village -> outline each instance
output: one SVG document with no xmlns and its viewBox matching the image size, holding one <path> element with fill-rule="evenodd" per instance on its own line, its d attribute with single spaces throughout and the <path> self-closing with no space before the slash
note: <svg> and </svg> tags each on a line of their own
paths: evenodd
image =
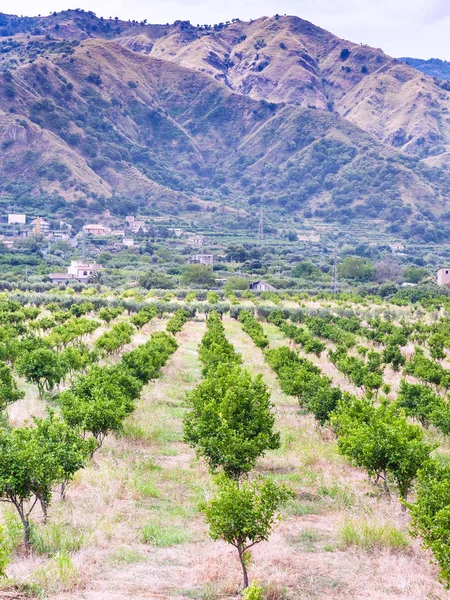
<svg viewBox="0 0 450 600">
<path fill-rule="evenodd" d="M 9 250 L 14 250 L 18 240 L 25 238 L 36 238 L 48 241 L 49 246 L 52 242 L 65 241 L 74 249 L 81 250 L 82 260 L 72 260 L 64 271 L 52 272 L 47 275 L 53 284 L 59 285 L 74 282 L 95 284 L 101 282 L 101 274 L 105 266 L 95 260 L 91 261 L 87 260 L 86 251 L 89 242 L 91 242 L 90 255 L 94 255 L 97 248 L 101 253 L 108 252 L 114 254 L 125 248 L 132 249 L 139 249 L 139 242 L 136 238 L 142 239 L 149 230 L 149 224 L 145 221 L 130 215 L 126 216 L 123 222 L 123 227 L 105 225 L 101 223 L 89 223 L 83 226 L 79 232 L 75 233 L 71 225 L 59 220 L 59 229 L 52 228 L 50 222 L 39 216 L 28 221 L 27 215 L 20 213 L 8 213 L 7 218 L 6 235 L 0 235 L 0 243 Z M 205 236 L 198 233 L 186 231 L 180 228 L 172 228 L 168 230 L 169 236 L 175 240 L 183 241 L 186 246 L 192 249 L 192 253 L 187 256 L 186 263 L 191 264 L 197 264 L 207 267 L 213 271 L 215 260 L 224 260 L 223 248 L 219 245 L 211 243 Z M 276 291 L 275 287 L 267 282 L 260 279 L 249 281 L 248 288 L 252 291 Z M 218 251 L 214 254 L 206 250 L 206 245 L 210 247 L 215 246 Z M 217 278 L 215 283 L 222 284 L 227 280 Z M 136 285 L 137 281 L 131 281 L 128 285 Z"/>
</svg>

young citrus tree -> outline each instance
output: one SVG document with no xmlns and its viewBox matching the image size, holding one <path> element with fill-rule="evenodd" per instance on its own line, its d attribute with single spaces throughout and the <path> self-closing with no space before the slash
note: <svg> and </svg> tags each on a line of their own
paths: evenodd
<svg viewBox="0 0 450 600">
<path fill-rule="evenodd" d="M 249 550 L 255 545 L 263 541 L 267 541 L 275 524 L 279 518 L 279 509 L 294 494 L 285 487 L 270 480 L 247 481 L 240 483 L 224 476 L 217 478 L 217 494 L 202 506 L 210 532 L 211 537 L 215 540 L 221 539 L 234 546 L 237 550 L 243 574 L 243 589 L 249 586 L 248 569 L 251 557 Z"/>
<path fill-rule="evenodd" d="M 253 380 L 249 373 L 239 366 L 226 364 L 220 366 L 199 384 L 197 388 L 188 395 L 186 404 L 189 409 L 184 418 L 184 440 L 195 449 L 198 455 L 205 459 L 211 471 L 215 472 L 222 468 L 226 475 L 237 480 L 255 466 L 256 460 L 268 450 L 278 448 L 280 444 L 280 434 L 273 431 L 275 418 L 269 392 L 260 375 Z"/>
<path fill-rule="evenodd" d="M 29 352 L 25 352 L 20 355 L 15 366 L 18 374 L 25 377 L 27 381 L 38 386 L 39 397 L 42 399 L 45 391 L 52 391 L 55 386 L 63 380 L 66 374 L 66 366 L 56 351 L 46 348 L 38 348 Z"/>
</svg>

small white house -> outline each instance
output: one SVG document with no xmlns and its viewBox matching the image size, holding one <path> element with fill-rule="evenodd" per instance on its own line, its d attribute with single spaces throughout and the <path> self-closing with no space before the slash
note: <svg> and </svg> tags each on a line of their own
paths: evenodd
<svg viewBox="0 0 450 600">
<path fill-rule="evenodd" d="M 73 277 L 78 279 L 82 279 L 87 278 L 93 275 L 102 269 L 104 267 L 100 264 L 95 263 L 91 264 L 85 264 L 79 261 L 72 261 L 70 266 L 67 269 L 67 274 Z"/>
<path fill-rule="evenodd" d="M 108 235 L 111 233 L 111 229 L 101 224 L 88 224 L 83 227 L 83 231 L 87 234 L 90 234 L 96 236 Z"/>
<path fill-rule="evenodd" d="M 6 239 L 2 237 L 0 237 L 0 243 L 4 245 L 6 248 L 11 249 L 13 248 L 14 244 L 13 240 Z"/>
<path fill-rule="evenodd" d="M 405 248 L 405 246 L 403 244 L 399 243 L 394 243 L 390 244 L 391 253 L 402 252 Z"/>
<path fill-rule="evenodd" d="M 213 261 L 214 261 L 213 255 L 209 254 L 197 254 L 193 256 L 193 261 L 199 263 L 203 265 L 213 265 Z"/>
<path fill-rule="evenodd" d="M 276 288 L 268 283 L 262 280 L 257 280 L 259 281 L 251 282 L 249 285 L 249 289 L 252 291 L 276 291 Z"/>
<path fill-rule="evenodd" d="M 199 235 L 190 235 L 187 240 L 187 243 L 192 246 L 195 246 L 200 247 L 204 245 L 205 239 L 203 236 Z"/>
<path fill-rule="evenodd" d="M 12 214 L 8 214 L 8 223 L 9 225 L 14 224 L 19 224 L 23 225 L 26 224 L 26 216 L 25 214 L 11 213 Z"/>
<path fill-rule="evenodd" d="M 440 268 L 437 272 L 437 285 L 442 286 L 450 287 L 450 267 L 442 267 L 444 268 Z"/>
<path fill-rule="evenodd" d="M 128 237 L 124 237 L 122 241 L 123 245 L 129 247 L 134 247 L 134 241 L 133 239 Z"/>
</svg>

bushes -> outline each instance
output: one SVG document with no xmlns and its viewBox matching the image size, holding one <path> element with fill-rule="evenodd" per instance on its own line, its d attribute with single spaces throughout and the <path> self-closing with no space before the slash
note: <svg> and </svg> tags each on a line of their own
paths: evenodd
<svg viewBox="0 0 450 600">
<path fill-rule="evenodd" d="M 439 567 L 440 575 L 447 588 L 450 587 L 450 538 L 449 534 L 450 528 L 450 465 L 441 465 L 434 460 L 427 463 L 419 473 L 416 491 L 416 502 L 408 506 L 412 517 L 411 528 L 414 535 L 421 536 L 423 547 L 431 549 Z"/>
<path fill-rule="evenodd" d="M 339 389 L 331 386 L 331 381 L 328 377 L 321 375 L 320 370 L 308 360 L 300 357 L 293 351 L 283 346 L 276 349 L 266 350 L 265 357 L 268 363 L 276 373 L 282 390 L 285 394 L 296 396 L 301 404 L 314 415 L 321 424 L 328 421 L 331 413 L 336 407 L 342 395 Z"/>
<path fill-rule="evenodd" d="M 260 323 L 259 324 L 249 311 L 244 310 L 239 313 L 238 319 L 242 325 L 243 330 L 251 337 L 256 346 L 262 349 L 268 346 L 269 342 L 268 338 L 264 333 L 263 329 Z"/>
<path fill-rule="evenodd" d="M 399 489 L 401 498 L 405 500 L 419 469 L 426 463 L 433 448 L 423 441 L 423 430 L 416 425 L 408 423 L 398 405 L 384 401 L 377 407 L 370 400 L 353 398 L 341 401 L 331 420 L 338 437 L 338 445 L 340 452 L 358 466 L 365 468 L 370 475 L 383 482 L 385 490 L 389 493 L 388 482 L 388 473 L 392 476 Z"/>
<path fill-rule="evenodd" d="M 130 323 L 122 322 L 124 323 L 119 323 L 113 326 L 111 330 L 106 332 L 95 341 L 95 348 L 106 355 L 120 352 L 121 349 L 127 344 L 131 342 L 134 328 Z"/>
<path fill-rule="evenodd" d="M 90 433 L 97 441 L 97 448 L 101 446 L 105 436 L 112 431 L 121 431 L 125 417 L 134 410 L 136 401 L 144 384 L 158 375 L 160 369 L 177 347 L 176 341 L 165 333 L 154 333 L 149 341 L 131 352 L 124 355 L 120 363 L 112 367 L 104 367 L 94 366 L 87 375 L 78 378 L 67 391 L 62 392 L 59 396 L 58 400 L 64 419 L 73 427 L 78 427 L 86 433 Z"/>
<path fill-rule="evenodd" d="M 134 315 L 130 318 L 130 322 L 139 329 L 152 320 L 157 314 L 157 309 L 155 305 L 148 305 L 141 309 Z"/>
<path fill-rule="evenodd" d="M 203 365 L 202 375 L 206 377 L 209 372 L 214 372 L 220 364 L 241 364 L 242 360 L 240 356 L 235 351 L 233 347 L 225 337 L 223 325 L 217 312 L 213 311 L 209 316 L 207 322 L 208 327 L 206 332 L 202 339 L 199 350 L 199 357 Z"/>
<path fill-rule="evenodd" d="M 283 322 L 280 326 L 281 331 L 289 338 L 291 339 L 296 343 L 302 346 L 306 353 L 313 353 L 319 356 L 326 348 L 325 344 L 310 334 L 307 330 L 285 322 Z"/>
<path fill-rule="evenodd" d="M 168 321 L 166 326 L 166 330 L 170 333 L 174 334 L 179 332 L 188 319 L 189 316 L 185 310 L 179 308 L 175 313 Z"/>
<path fill-rule="evenodd" d="M 267 450 L 279 448 L 280 442 L 279 434 L 273 432 L 274 416 L 269 393 L 260 375 L 253 380 L 249 373 L 236 364 L 217 365 L 215 371 L 209 370 L 208 375 L 187 398 L 187 404 L 189 411 L 184 420 L 184 440 L 196 449 L 197 455 L 203 457 L 213 473 L 221 468 L 228 477 L 238 480 L 241 476 L 254 468 L 257 458 L 263 455 Z"/>
<path fill-rule="evenodd" d="M 357 357 L 348 355 L 345 348 L 339 347 L 334 352 L 329 350 L 328 354 L 330 359 L 340 371 L 346 375 L 357 387 L 364 387 L 367 394 L 379 390 L 383 383 L 383 379 L 381 371 L 381 355 L 373 351 L 366 354 L 367 362 Z"/>
</svg>

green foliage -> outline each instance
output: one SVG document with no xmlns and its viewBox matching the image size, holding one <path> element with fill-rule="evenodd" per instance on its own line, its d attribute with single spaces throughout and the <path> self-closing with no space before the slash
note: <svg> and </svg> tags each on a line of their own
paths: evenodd
<svg viewBox="0 0 450 600">
<path fill-rule="evenodd" d="M 278 326 L 280 326 L 285 322 L 286 318 L 286 317 L 282 309 L 277 309 L 270 312 L 267 318 L 267 321 L 274 324 Z"/>
<path fill-rule="evenodd" d="M 6 575 L 6 569 L 10 561 L 11 550 L 7 542 L 7 539 L 3 528 L 0 524 L 0 578 L 5 577 Z"/>
<path fill-rule="evenodd" d="M 130 318 L 130 322 L 139 329 L 152 320 L 157 314 L 157 309 L 155 305 L 148 305 L 138 311 L 138 313 L 134 315 Z"/>
<path fill-rule="evenodd" d="M 98 315 L 100 319 L 104 320 L 108 324 L 113 320 L 119 316 L 123 312 L 123 308 L 122 307 L 112 308 L 108 307 L 104 307 L 99 311 Z"/>
<path fill-rule="evenodd" d="M 252 339 L 256 346 L 262 349 L 268 346 L 269 341 L 261 325 L 254 317 L 249 311 L 244 310 L 240 312 L 238 318 L 241 324 L 243 329 Z"/>
<path fill-rule="evenodd" d="M 388 473 L 392 476 L 398 487 L 401 498 L 406 499 L 417 472 L 428 460 L 433 447 L 423 442 L 423 429 L 408 422 L 397 405 L 383 401 L 377 407 L 370 400 L 353 398 L 341 401 L 331 420 L 338 437 L 338 447 L 340 452 L 358 466 L 365 468 L 369 474 L 383 481 L 386 492 L 388 492 Z"/>
<path fill-rule="evenodd" d="M 168 321 L 166 326 L 166 330 L 170 333 L 174 334 L 179 332 L 187 321 L 190 315 L 183 309 L 178 309 L 174 314 Z"/>
<path fill-rule="evenodd" d="M 355 256 L 346 256 L 338 266 L 339 277 L 343 279 L 347 279 L 359 281 L 368 281 L 372 278 L 374 267 L 370 260 Z"/>
<path fill-rule="evenodd" d="M 174 283 L 171 277 L 168 276 L 163 273 L 161 273 L 151 270 L 141 273 L 138 277 L 138 282 L 139 286 L 144 288 L 148 290 L 155 289 L 170 289 L 174 287 Z"/>
<path fill-rule="evenodd" d="M 406 364 L 404 371 L 405 374 L 409 374 L 426 383 L 431 384 L 446 389 L 450 389 L 450 373 L 434 361 L 426 357 L 422 348 L 416 347 L 412 360 Z"/>
<path fill-rule="evenodd" d="M 266 350 L 265 355 L 266 360 L 275 372 L 279 380 L 282 391 L 289 395 L 296 396 L 301 404 L 314 414 L 315 418 L 322 424 L 327 422 L 342 396 L 341 390 L 331 386 L 331 381 L 328 377 L 321 375 L 320 370 L 308 360 L 299 357 L 297 353 L 284 346 L 276 349 Z"/>
<path fill-rule="evenodd" d="M 450 553 L 450 465 L 440 465 L 436 460 L 428 462 L 419 473 L 416 488 L 416 503 L 408 505 L 412 518 L 411 527 L 413 535 L 420 536 L 424 547 L 431 549 L 440 571 L 441 578 L 446 587 L 450 587 L 450 563 L 449 559 Z"/>
<path fill-rule="evenodd" d="M 15 366 L 18 374 L 24 377 L 29 382 L 37 385 L 40 397 L 42 398 L 45 391 L 52 391 L 55 386 L 63 380 L 66 374 L 66 368 L 58 353 L 52 350 L 44 348 L 36 348 L 38 349 L 23 353 L 18 359 Z"/>
<path fill-rule="evenodd" d="M 309 261 L 303 261 L 296 264 L 293 270 L 293 276 L 298 278 L 315 279 L 322 279 L 324 275 L 322 271 Z"/>
<path fill-rule="evenodd" d="M 134 410 L 135 402 L 141 391 L 142 383 L 126 369 L 120 365 L 112 367 L 103 367 L 93 366 L 87 375 L 77 379 L 68 390 L 61 393 L 58 398 L 62 416 L 71 427 L 78 428 L 96 438 L 98 448 L 102 443 L 104 438 L 110 431 L 121 431 L 124 418 Z"/>
<path fill-rule="evenodd" d="M 263 541 L 267 541 L 274 525 L 279 518 L 278 512 L 282 505 L 293 497 L 293 493 L 284 486 L 270 480 L 262 481 L 245 481 L 240 484 L 223 476 L 217 479 L 217 494 L 202 506 L 210 532 L 211 537 L 215 540 L 221 539 L 237 548 L 244 576 L 244 588 L 248 587 L 248 581 L 247 568 L 249 560 L 248 551 L 255 545 Z"/>
<path fill-rule="evenodd" d="M 131 342 L 134 331 L 134 326 L 126 322 L 122 322 L 115 325 L 108 331 L 102 334 L 95 342 L 95 348 L 105 355 L 119 353 L 125 345 Z"/>
<path fill-rule="evenodd" d="M 9 405 L 24 397 L 25 393 L 18 388 L 11 371 L 7 365 L 3 363 L 0 363 L 0 413 Z"/>
<path fill-rule="evenodd" d="M 50 335 L 45 339 L 50 346 L 60 349 L 66 346 L 70 343 L 83 338 L 83 337 L 92 333 L 100 326 L 100 322 L 87 318 L 72 318 L 59 325 L 54 327 Z M 70 312 L 66 314 L 70 316 Z M 56 314 L 54 316 L 56 320 Z"/>
<path fill-rule="evenodd" d="M 254 379 L 238 365 L 228 364 L 219 365 L 213 371 L 209 370 L 207 376 L 194 391 L 188 395 L 186 403 L 189 409 L 184 418 L 184 438 L 187 443 L 196 449 L 197 455 L 204 458 L 212 472 L 216 472 L 220 467 L 228 476 L 237 480 L 255 466 L 256 460 L 268 450 L 279 448 L 280 438 L 278 433 L 273 432 L 274 420 L 273 408 L 269 393 L 260 375 Z"/>
<path fill-rule="evenodd" d="M 215 278 L 211 269 L 209 266 L 200 264 L 192 264 L 185 267 L 182 277 L 182 282 L 188 285 L 194 284 L 202 287 L 203 288 L 209 288 L 214 286 L 215 282 Z"/>
<path fill-rule="evenodd" d="M 226 338 L 224 332 L 224 328 L 218 313 L 213 310 L 208 317 L 207 324 L 207 330 L 202 339 L 199 350 L 199 357 L 204 366 L 202 372 L 205 377 L 210 371 L 214 373 L 219 365 L 230 364 L 240 364 L 242 361 L 241 357 L 235 351 L 232 345 Z"/>
<path fill-rule="evenodd" d="M 380 354 L 373 351 L 367 353 L 364 360 L 356 357 L 348 355 L 346 349 L 342 347 L 338 347 L 335 351 L 329 351 L 329 358 L 343 374 L 344 373 L 357 387 L 364 387 L 367 393 L 375 392 L 380 389 L 383 383 L 383 379 L 381 369 L 381 362 L 382 358 Z"/>
<path fill-rule="evenodd" d="M 308 332 L 305 328 L 301 328 L 285 322 L 281 324 L 280 329 L 285 335 L 296 343 L 302 346 L 306 353 L 313 353 L 318 356 L 326 349 L 326 345 Z"/>
<path fill-rule="evenodd" d="M 208 291 L 206 295 L 208 303 L 213 305 L 218 303 L 220 298 L 218 294 L 216 292 L 212 291 Z"/>
<path fill-rule="evenodd" d="M 258 585 L 258 583 L 254 581 L 253 583 L 243 590 L 243 598 L 246 600 L 264 600 L 264 591 L 262 587 Z"/>
<path fill-rule="evenodd" d="M 91 447 L 91 443 L 78 437 L 77 430 L 73 430 L 60 419 L 51 414 L 45 419 L 35 419 L 35 427 L 25 426 L 9 430 L 0 430 L 0 449 L 2 458 L 0 462 L 0 499 L 14 505 L 20 517 L 24 532 L 24 544 L 30 546 L 30 525 L 29 518 L 36 502 L 27 503 L 33 497 L 41 502 L 44 510 L 51 498 L 52 488 L 55 484 L 64 482 L 71 478 L 76 471 L 83 466 Z"/>
<path fill-rule="evenodd" d="M 403 273 L 404 278 L 406 282 L 417 284 L 428 275 L 427 270 L 423 268 L 410 266 L 412 267 L 406 267 Z"/>
<path fill-rule="evenodd" d="M 178 346 L 174 338 L 163 332 L 157 332 L 152 335 L 149 341 L 139 346 L 134 350 L 128 353 L 124 353 L 122 360 L 123 367 L 143 384 L 147 384 L 152 379 L 156 378 L 159 374 L 161 368 L 166 362 L 169 357 L 176 350 Z"/>
<path fill-rule="evenodd" d="M 393 343 L 389 343 L 385 348 L 383 352 L 383 362 L 386 364 L 391 364 L 394 370 L 395 371 L 399 371 L 401 366 L 405 365 L 405 359 L 401 353 L 399 346 Z"/>
<path fill-rule="evenodd" d="M 406 415 L 418 419 L 423 426 L 427 427 L 433 419 L 433 413 L 438 410 L 442 402 L 440 398 L 430 387 L 419 384 L 412 384 L 403 379 L 400 384 L 399 393 L 397 399 L 399 406 L 403 408 Z"/>
</svg>

